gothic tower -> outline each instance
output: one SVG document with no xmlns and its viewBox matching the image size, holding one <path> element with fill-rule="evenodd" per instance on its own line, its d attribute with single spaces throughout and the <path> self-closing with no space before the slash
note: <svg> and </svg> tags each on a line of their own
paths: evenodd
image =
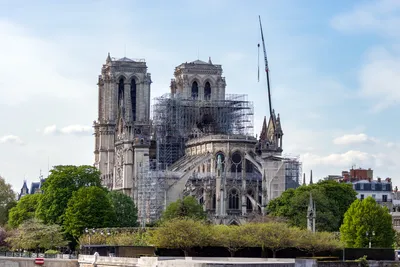
<svg viewBox="0 0 400 267">
<path fill-rule="evenodd" d="M 175 68 L 174 77 L 176 78 L 171 80 L 171 93 L 182 98 L 187 98 L 202 100 L 225 100 L 225 89 L 226 85 L 225 78 L 221 76 L 222 74 L 222 69 L 221 65 L 212 64 L 211 57 L 208 62 L 198 60 L 191 62 L 182 64 Z"/>
<path fill-rule="evenodd" d="M 150 129 L 150 91 L 151 77 L 147 70 L 146 62 L 142 59 L 138 60 L 129 59 L 125 57 L 120 59 L 111 58 L 109 53 L 98 80 L 99 99 L 98 100 L 98 119 L 94 122 L 95 136 L 95 166 L 101 171 L 102 183 L 110 189 L 122 191 L 128 195 L 135 197 L 136 174 L 138 173 L 138 165 L 148 164 Z"/>
</svg>

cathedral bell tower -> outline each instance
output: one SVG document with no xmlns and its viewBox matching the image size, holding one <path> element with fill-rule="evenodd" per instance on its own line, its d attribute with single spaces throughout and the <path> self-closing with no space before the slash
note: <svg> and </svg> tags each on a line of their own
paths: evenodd
<svg viewBox="0 0 400 267">
<path fill-rule="evenodd" d="M 94 122 L 95 136 L 95 166 L 100 170 L 103 185 L 113 190 L 119 190 L 130 196 L 135 197 L 135 184 L 137 184 L 137 166 L 148 164 L 150 129 L 150 95 L 151 75 L 147 71 L 147 66 L 145 60 L 141 59 L 130 59 L 125 57 L 120 59 L 111 58 L 109 53 L 106 62 L 103 66 L 98 79 L 98 88 L 99 92 L 98 107 L 98 119 Z"/>
</svg>

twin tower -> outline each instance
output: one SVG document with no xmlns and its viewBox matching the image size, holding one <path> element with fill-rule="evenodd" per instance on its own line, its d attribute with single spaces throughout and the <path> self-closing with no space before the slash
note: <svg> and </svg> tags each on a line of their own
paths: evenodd
<svg viewBox="0 0 400 267">
<path fill-rule="evenodd" d="M 101 172 L 103 185 L 113 190 L 120 190 L 137 200 L 137 181 L 136 177 L 142 166 L 148 165 L 151 157 L 150 149 L 153 130 L 150 114 L 151 88 L 151 75 L 147 71 L 147 66 L 145 60 L 124 58 L 116 59 L 108 56 L 98 79 L 98 119 L 94 122 L 95 136 L 95 165 Z M 210 58 L 208 62 L 198 60 L 188 63 L 184 63 L 176 67 L 174 74 L 175 78 L 171 82 L 170 90 L 173 97 L 202 100 L 224 100 L 226 83 L 222 75 L 222 66 L 213 64 Z"/>
</svg>

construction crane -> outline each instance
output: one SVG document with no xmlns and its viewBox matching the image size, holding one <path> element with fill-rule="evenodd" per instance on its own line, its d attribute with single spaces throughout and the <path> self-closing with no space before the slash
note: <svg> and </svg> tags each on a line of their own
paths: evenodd
<svg viewBox="0 0 400 267">
<path fill-rule="evenodd" d="M 267 80 L 268 98 L 269 106 L 270 118 L 272 118 L 272 122 L 275 130 L 275 118 L 273 115 L 272 103 L 271 96 L 270 82 L 269 75 L 269 71 L 267 55 L 265 45 L 261 20 L 261 17 L 259 16 L 260 29 L 262 42 L 264 55 L 265 67 L 266 76 Z M 258 49 L 260 46 L 260 44 L 258 44 Z"/>
</svg>

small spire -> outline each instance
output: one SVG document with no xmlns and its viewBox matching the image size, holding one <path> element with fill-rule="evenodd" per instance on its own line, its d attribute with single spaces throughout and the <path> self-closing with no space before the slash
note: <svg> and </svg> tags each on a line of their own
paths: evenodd
<svg viewBox="0 0 400 267">
<path fill-rule="evenodd" d="M 311 169 L 310 174 L 310 184 L 313 184 L 313 174 Z"/>
<path fill-rule="evenodd" d="M 209 57 L 209 59 L 208 63 L 211 64 L 212 64 L 211 57 Z"/>
<path fill-rule="evenodd" d="M 264 116 L 264 119 L 262 129 L 260 136 L 260 140 L 264 140 L 263 141 L 267 140 L 267 127 L 266 116 Z"/>
<path fill-rule="evenodd" d="M 306 185 L 306 175 L 307 174 L 303 173 L 303 185 Z"/>
<path fill-rule="evenodd" d="M 106 61 L 108 63 L 112 61 L 110 55 L 109 51 L 108 54 Z"/>
</svg>

